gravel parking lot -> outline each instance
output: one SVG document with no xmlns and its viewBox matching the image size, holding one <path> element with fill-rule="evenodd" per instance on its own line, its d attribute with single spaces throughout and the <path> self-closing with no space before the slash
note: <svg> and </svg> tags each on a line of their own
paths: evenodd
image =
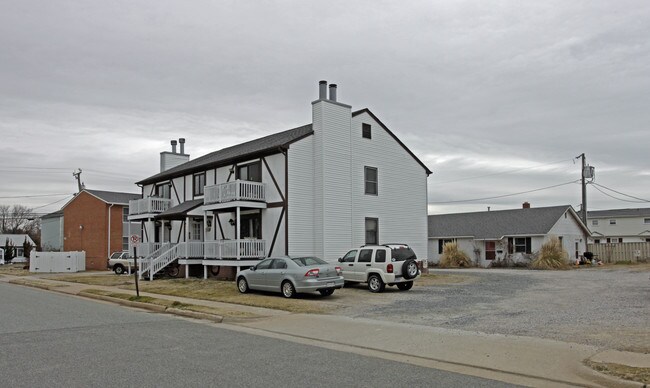
<svg viewBox="0 0 650 388">
<path fill-rule="evenodd" d="M 346 288 L 338 302 L 344 305 L 337 313 L 352 317 L 360 317 L 479 332 L 538 337 L 592 345 L 607 348 L 650 353 L 650 266 L 630 266 L 628 267 L 586 268 L 564 271 L 540 271 L 497 269 L 433 270 L 434 273 L 456 274 L 463 277 L 460 283 L 433 286 L 420 285 L 407 292 L 398 291 L 395 287 L 389 287 L 383 294 L 371 294 L 361 285 Z"/>
</svg>

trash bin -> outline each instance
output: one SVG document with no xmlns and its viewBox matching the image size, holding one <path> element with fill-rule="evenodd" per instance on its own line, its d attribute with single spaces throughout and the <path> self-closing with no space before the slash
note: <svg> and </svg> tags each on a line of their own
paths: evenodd
<svg viewBox="0 0 650 388">
<path fill-rule="evenodd" d="M 595 255 L 591 252 L 587 252 L 589 251 L 583 253 L 584 258 L 588 261 L 591 262 L 594 256 Z"/>
</svg>

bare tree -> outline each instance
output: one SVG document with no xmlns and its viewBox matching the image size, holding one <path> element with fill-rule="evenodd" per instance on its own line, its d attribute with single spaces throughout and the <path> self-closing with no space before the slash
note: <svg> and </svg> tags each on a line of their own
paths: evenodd
<svg viewBox="0 0 650 388">
<path fill-rule="evenodd" d="M 40 220 L 34 216 L 33 209 L 20 205 L 15 205 L 11 206 L 5 205 L 0 205 L 0 233 L 7 234 L 28 234 L 36 244 L 38 246 L 40 246 Z"/>
</svg>

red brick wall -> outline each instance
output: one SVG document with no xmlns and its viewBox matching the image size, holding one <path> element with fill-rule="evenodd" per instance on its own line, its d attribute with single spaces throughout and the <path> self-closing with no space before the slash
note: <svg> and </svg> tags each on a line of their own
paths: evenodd
<svg viewBox="0 0 650 388">
<path fill-rule="evenodd" d="M 86 270 L 103 270 L 107 269 L 108 251 L 108 211 L 110 205 L 83 191 L 64 208 L 64 251 L 86 251 Z M 122 250 L 122 206 L 116 205 L 111 208 L 111 229 L 110 248 L 111 252 Z M 79 229 L 82 224 L 84 229 Z"/>
</svg>

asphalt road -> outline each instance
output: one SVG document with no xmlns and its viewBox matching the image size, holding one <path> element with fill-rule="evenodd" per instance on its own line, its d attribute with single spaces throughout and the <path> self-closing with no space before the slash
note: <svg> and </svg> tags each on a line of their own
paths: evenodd
<svg viewBox="0 0 650 388">
<path fill-rule="evenodd" d="M 167 315 L 146 312 L 25 287 L 0 283 L 0 386 L 15 387 L 113 387 L 117 386 L 158 387 L 196 386 L 251 387 L 281 386 L 286 387 L 378 387 L 427 387 L 442 386 L 503 387 L 511 385 L 496 381 L 300 344 L 223 329 L 216 325 L 182 319 Z"/>
</svg>

